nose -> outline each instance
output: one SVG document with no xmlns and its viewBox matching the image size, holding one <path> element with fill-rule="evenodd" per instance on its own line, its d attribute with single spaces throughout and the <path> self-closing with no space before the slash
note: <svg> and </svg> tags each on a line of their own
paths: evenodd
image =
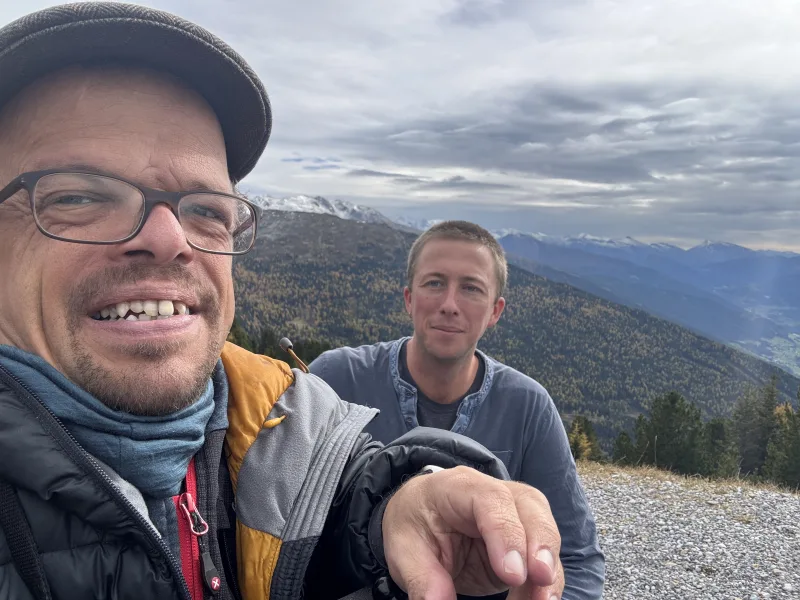
<svg viewBox="0 0 800 600">
<path fill-rule="evenodd" d="M 439 309 L 441 313 L 451 315 L 456 315 L 459 313 L 459 309 L 457 301 L 457 291 L 456 286 L 448 286 L 443 298 Z"/>
<path fill-rule="evenodd" d="M 130 240 L 118 246 L 119 253 L 126 256 L 144 256 L 151 262 L 155 264 L 166 264 L 176 260 L 187 262 L 193 257 L 194 250 L 188 243 L 183 229 L 175 215 L 168 206 L 163 204 L 155 206 L 137 236 Z"/>
</svg>

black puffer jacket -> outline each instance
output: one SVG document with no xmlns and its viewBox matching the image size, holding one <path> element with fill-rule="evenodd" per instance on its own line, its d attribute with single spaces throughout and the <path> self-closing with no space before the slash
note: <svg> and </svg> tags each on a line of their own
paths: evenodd
<svg viewBox="0 0 800 600">
<path fill-rule="evenodd" d="M 0 506 L 0 522 L 11 523 L 10 527 L 0 527 L 0 600 L 57 599 L 96 599 L 190 598 L 180 563 L 155 530 L 120 491 L 96 460 L 83 450 L 47 408 L 15 375 L 0 365 L 0 485 L 14 497 Z M 420 429 L 383 448 L 363 433 L 343 475 L 321 539 L 309 563 L 303 595 L 307 598 L 336 599 L 387 574 L 381 556 L 382 543 L 380 521 L 384 499 L 407 478 L 429 463 L 447 467 L 464 463 L 499 477 L 506 477 L 503 465 L 490 453 L 467 438 L 435 430 Z M 196 458 L 198 478 L 205 479 L 197 504 L 209 523 L 209 551 L 220 572 L 222 587 L 214 598 L 237 599 L 235 541 L 233 537 L 230 482 L 222 456 L 222 431 L 220 436 L 208 436 L 205 445 Z M 20 574 L 27 573 L 28 587 Z"/>
</svg>

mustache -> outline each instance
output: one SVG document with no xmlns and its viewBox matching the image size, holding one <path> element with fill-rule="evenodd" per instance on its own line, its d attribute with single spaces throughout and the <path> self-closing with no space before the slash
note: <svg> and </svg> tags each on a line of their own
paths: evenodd
<svg viewBox="0 0 800 600">
<path fill-rule="evenodd" d="M 196 294 L 203 310 L 212 314 L 219 314 L 219 299 L 213 287 L 208 283 L 204 284 L 183 265 L 176 263 L 155 266 L 139 263 L 135 263 L 117 267 L 107 267 L 90 275 L 73 287 L 67 302 L 72 314 L 78 315 L 99 292 L 110 287 L 133 285 L 153 279 L 169 281 L 187 289 L 193 290 Z"/>
</svg>

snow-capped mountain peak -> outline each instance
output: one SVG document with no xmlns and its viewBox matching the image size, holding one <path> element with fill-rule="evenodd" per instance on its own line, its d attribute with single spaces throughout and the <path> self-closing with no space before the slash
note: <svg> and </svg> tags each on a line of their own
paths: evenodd
<svg viewBox="0 0 800 600">
<path fill-rule="evenodd" d="M 622 239 L 616 239 L 604 238 L 585 233 L 582 233 L 574 237 L 566 238 L 568 242 L 586 243 L 595 245 L 619 248 L 628 247 L 642 247 L 647 245 L 629 236 Z"/>
<path fill-rule="evenodd" d="M 500 239 L 511 236 L 527 237 L 542 242 L 555 243 L 559 243 L 562 239 L 542 233 L 534 232 L 526 232 L 511 228 L 504 228 L 506 229 L 495 230 L 491 232 L 495 238 Z"/>
<path fill-rule="evenodd" d="M 271 210 L 333 215 L 342 219 L 368 223 L 389 224 L 390 220 L 378 211 L 370 207 L 355 204 L 338 199 L 329 200 L 321 196 L 312 197 L 304 195 L 298 195 L 285 198 L 277 198 L 266 196 L 255 196 L 250 199 L 264 210 Z"/>
<path fill-rule="evenodd" d="M 411 229 L 417 231 L 424 231 L 437 224 L 443 221 L 443 219 L 420 219 L 405 217 L 398 217 L 392 220 L 397 224 Z"/>
</svg>

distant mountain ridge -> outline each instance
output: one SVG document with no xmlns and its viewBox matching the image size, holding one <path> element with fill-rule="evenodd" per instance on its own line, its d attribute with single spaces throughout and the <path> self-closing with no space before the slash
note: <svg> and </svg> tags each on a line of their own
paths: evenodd
<svg viewBox="0 0 800 600">
<path fill-rule="evenodd" d="M 264 210 L 273 210 L 289 212 L 297 212 L 317 214 L 328 214 L 342 219 L 368 223 L 391 225 L 393 221 L 378 211 L 370 207 L 355 204 L 341 200 L 329 200 L 321 196 L 313 196 L 300 195 L 283 198 L 277 198 L 268 196 L 256 195 L 248 198 Z"/>
<path fill-rule="evenodd" d="M 655 396 L 675 389 L 700 405 L 706 416 L 727 414 L 747 383 L 762 385 L 776 371 L 782 400 L 793 400 L 800 380 L 764 361 L 708 339 L 668 321 L 529 272 L 511 264 L 506 311 L 497 326 L 488 331 L 480 345 L 489 354 L 540 381 L 551 392 L 563 416 L 582 414 L 590 417 L 605 440 L 610 441 L 623 426 L 629 426 Z M 412 329 L 402 299 L 406 255 L 417 234 L 380 224 L 360 223 L 320 214 L 278 211 L 262 222 L 256 247 L 251 253 L 236 260 L 234 269 L 238 317 L 250 335 L 257 335 L 262 324 L 296 340 L 324 339 L 335 345 L 373 343 L 409 334 Z"/>
<path fill-rule="evenodd" d="M 557 238 L 537 234 L 498 232 L 498 240 L 506 251 L 510 262 L 529 261 L 523 267 L 537 273 L 545 266 L 573 276 L 570 284 L 607 299 L 641 309 L 689 328 L 715 340 L 731 344 L 780 365 L 796 374 L 800 374 L 800 255 L 789 252 L 757 251 L 733 244 L 707 242 L 686 250 L 670 245 L 655 245 L 638 243 L 630 238 L 622 241 L 605 240 L 584 236 L 573 238 Z"/>
<path fill-rule="evenodd" d="M 607 300 L 640 309 L 689 328 L 705 336 L 747 351 L 800 375 L 800 254 L 774 250 L 754 250 L 733 243 L 706 241 L 686 250 L 670 243 L 645 243 L 632 237 L 609 239 L 585 233 L 574 236 L 558 236 L 507 229 L 492 232 L 504 247 L 511 263 L 554 281 L 565 283 Z M 265 210 L 331 215 L 345 220 L 384 225 L 400 231 L 419 233 L 440 220 L 389 218 L 373 208 L 321 197 L 297 196 L 282 199 L 258 196 L 252 199 Z"/>
<path fill-rule="evenodd" d="M 633 248 L 646 248 L 673 256 L 690 255 L 705 263 L 716 262 L 749 256 L 753 254 L 767 256 L 800 256 L 800 254 L 788 251 L 768 250 L 755 250 L 728 242 L 707 240 L 691 248 L 683 249 L 676 245 L 662 242 L 648 243 L 642 242 L 630 236 L 618 239 L 600 237 L 585 232 L 574 236 L 557 236 L 543 233 L 529 232 L 508 228 L 491 231 L 497 238 L 513 234 L 530 236 L 541 241 L 562 246 L 592 246 L 618 249 Z M 330 200 L 322 196 L 297 195 L 281 198 L 264 195 L 253 195 L 248 198 L 265 210 L 274 210 L 320 214 L 327 214 L 347 220 L 362 222 L 395 225 L 422 231 L 442 221 L 442 219 L 409 218 L 403 216 L 392 218 L 369 206 L 355 204 L 341 199 Z"/>
</svg>

